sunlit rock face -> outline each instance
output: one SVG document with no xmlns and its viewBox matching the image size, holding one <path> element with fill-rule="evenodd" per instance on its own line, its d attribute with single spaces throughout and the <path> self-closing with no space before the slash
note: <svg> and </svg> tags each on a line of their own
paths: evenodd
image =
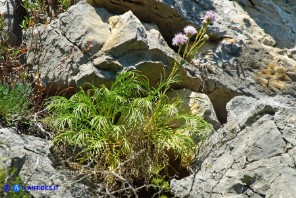
<svg viewBox="0 0 296 198">
<path fill-rule="evenodd" d="M 238 1 L 218 0 L 150 0 L 89 0 L 88 4 L 83 2 L 74 6 L 46 27 L 42 28 L 44 32 L 40 66 L 41 77 L 50 96 L 64 90 L 76 89 L 87 81 L 98 85 L 110 85 L 117 73 L 123 70 L 138 70 L 148 77 L 152 84 L 156 84 L 163 75 L 170 72 L 175 60 L 181 60 L 172 44 L 172 37 L 190 23 L 199 29 L 205 11 L 214 10 L 217 14 L 217 20 L 207 29 L 210 39 L 198 53 L 194 64 L 187 63 L 181 71 L 182 84 L 172 86 L 176 89 L 188 88 L 182 95 L 189 110 L 196 105 L 192 95 L 206 98 L 212 116 L 207 118 L 217 130 L 206 144 L 201 147 L 200 152 L 192 166 L 192 175 L 181 180 L 171 182 L 172 191 L 179 197 L 293 197 L 296 183 L 295 160 L 295 127 L 296 67 L 296 6 L 293 1 L 243 0 Z"/>
<path fill-rule="evenodd" d="M 231 100 L 227 105 L 228 116 L 226 124 L 215 133 L 211 137 L 206 146 L 204 146 L 193 164 L 194 174 L 181 180 L 172 180 L 171 186 L 177 197 L 244 197 L 294 197 L 296 192 L 294 187 L 296 183 L 295 156 L 296 149 L 295 144 L 296 117 L 295 99 L 289 99 L 282 97 L 256 99 L 244 96 L 238 96 Z"/>
<path fill-rule="evenodd" d="M 120 15 L 111 14 L 102 8 L 96 8 L 86 3 L 81 2 L 72 7 L 67 11 L 59 16 L 59 18 L 47 26 L 40 28 L 43 45 L 39 55 L 41 58 L 39 62 L 41 77 L 47 89 L 49 95 L 59 93 L 64 90 L 71 91 L 75 91 L 80 86 L 87 82 L 92 83 L 98 86 L 102 84 L 109 86 L 114 79 L 117 73 L 123 70 L 138 70 L 148 77 L 152 85 L 156 85 L 162 77 L 169 74 L 174 64 L 175 60 L 179 59 L 176 53 L 171 49 L 163 38 L 155 24 L 151 23 L 143 23 L 130 11 Z M 177 86 L 186 87 L 198 91 L 201 83 L 199 73 L 189 64 L 181 70 L 181 77 L 184 84 Z M 33 40 L 28 39 L 28 43 Z M 30 29 L 27 34 L 30 35 Z M 32 57 L 37 54 L 31 54 Z"/>
<path fill-rule="evenodd" d="M 192 175 L 181 180 L 171 182 L 171 186 L 177 197 L 294 197 L 295 193 L 292 189 L 296 182 L 295 161 L 295 127 L 296 67 L 295 55 L 296 35 L 296 4 L 292 1 L 271 1 L 243 0 L 239 1 L 211 0 L 196 1 L 190 0 L 131 1 L 127 0 L 95 0 L 89 1 L 92 5 L 104 8 L 113 13 L 123 13 L 130 10 L 141 20 L 154 23 L 158 26 L 160 32 L 170 46 L 172 37 L 189 24 L 201 27 L 201 17 L 209 10 L 214 10 L 217 14 L 217 19 L 209 29 L 210 40 L 198 53 L 194 67 L 198 71 L 206 71 L 206 75 L 202 74 L 203 85 L 201 90 L 207 94 L 213 105 L 219 121 L 224 124 L 210 139 L 210 140 L 203 148 L 192 167 Z"/>
<path fill-rule="evenodd" d="M 296 85 L 295 81 L 296 71 L 296 52 L 295 48 L 296 42 L 296 25 L 295 4 L 290 1 L 265 1 L 247 0 L 239 1 L 217 0 L 204 0 L 200 1 L 186 0 L 182 1 L 176 0 L 141 1 L 119 0 L 89 0 L 88 2 L 94 6 L 99 7 L 103 7 L 110 12 L 120 14 L 124 13 L 130 10 L 141 20 L 147 22 L 156 24 L 161 34 L 166 41 L 171 46 L 173 36 L 189 24 L 199 27 L 201 26 L 202 18 L 207 11 L 214 10 L 217 14 L 216 21 L 209 27 L 208 32 L 210 36 L 210 40 L 200 51 L 197 55 L 198 62 L 195 66 L 195 71 L 199 71 L 201 67 L 205 67 L 207 71 L 206 76 L 201 78 L 205 81 L 205 86 L 201 87 L 202 91 L 206 92 L 212 101 L 218 117 L 220 121 L 225 122 L 226 112 L 225 106 L 234 96 L 241 95 L 246 95 L 258 98 L 267 95 L 285 94 L 296 96 Z"/>
</svg>

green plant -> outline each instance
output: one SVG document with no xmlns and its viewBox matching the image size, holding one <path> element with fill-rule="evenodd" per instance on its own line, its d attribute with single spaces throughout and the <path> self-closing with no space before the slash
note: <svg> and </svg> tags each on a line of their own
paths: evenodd
<svg viewBox="0 0 296 198">
<path fill-rule="evenodd" d="M 0 196 L 6 198 L 17 198 L 21 197 L 24 198 L 28 198 L 32 197 L 29 193 L 22 191 L 22 190 L 18 192 L 15 192 L 11 190 L 10 191 L 4 194 L 4 192 L 2 191 L 0 192 Z M 2 190 L 2 186 L 5 184 L 5 181 L 8 175 L 7 174 L 8 172 L 7 168 L 1 168 L 0 171 L 0 186 Z M 16 184 L 23 185 L 23 183 L 19 175 L 15 177 L 14 180 L 9 183 L 9 185 L 10 185 Z M 16 170 L 12 170 L 11 174 L 14 174 L 12 173 Z M 1 157 L 0 159 L 1 161 Z"/>
<path fill-rule="evenodd" d="M 62 10 L 66 11 L 71 5 L 71 0 L 58 0 L 58 1 L 61 5 L 62 6 Z"/>
<path fill-rule="evenodd" d="M 20 25 L 23 30 L 23 31 L 27 31 L 30 23 L 30 20 L 29 19 L 26 15 L 25 18 L 21 23 Z"/>
<path fill-rule="evenodd" d="M 152 170 L 153 175 L 151 180 L 151 184 L 155 186 L 155 188 L 156 188 L 160 189 L 159 194 L 161 194 L 161 192 L 168 192 L 170 189 L 169 183 L 165 178 L 165 176 L 163 176 L 159 173 L 165 168 L 163 167 L 156 167 L 158 166 L 154 167 L 154 170 Z M 167 198 L 167 196 L 165 195 L 159 195 L 159 197 L 163 198 Z"/>
<path fill-rule="evenodd" d="M 182 52 L 183 53 L 182 57 L 189 62 L 193 62 L 192 61 L 196 53 L 205 43 L 209 38 L 209 37 L 206 33 L 208 26 L 214 22 L 216 18 L 216 13 L 213 11 L 207 11 L 203 19 L 201 28 L 198 32 L 193 26 L 189 25 L 185 27 L 183 31 L 185 33 L 179 33 L 174 36 L 172 44 L 175 46 L 178 46 L 178 53 L 180 56 Z M 189 41 L 195 36 L 194 42 L 192 43 Z"/>
<path fill-rule="evenodd" d="M 1 14 L 0 15 L 0 52 L 2 47 L 2 46 L 5 41 L 6 41 L 8 37 L 7 32 L 5 29 L 5 14 L 3 13 Z M 1 53 L 0 55 L 1 57 Z"/>
<path fill-rule="evenodd" d="M 1 32 L 4 30 L 5 26 L 5 21 L 4 14 L 0 14 L 0 28 Z"/>
<path fill-rule="evenodd" d="M 22 5 L 25 9 L 27 13 L 27 15 L 23 21 L 21 23 L 21 27 L 26 31 L 29 27 L 33 27 L 37 25 L 38 24 L 49 24 L 53 19 L 57 18 L 59 14 L 66 11 L 69 7 L 77 2 L 76 0 L 59 0 L 55 1 L 49 0 L 44 0 L 46 1 L 40 0 L 33 1 L 27 0 L 23 0 Z"/>
<path fill-rule="evenodd" d="M 22 5 L 26 11 L 27 12 L 27 16 L 25 16 L 25 19 L 21 22 L 21 26 L 24 31 L 27 31 L 29 27 L 33 27 L 40 23 L 45 24 L 46 24 L 48 19 L 49 14 L 47 11 L 46 5 L 46 1 L 36 0 L 37 1 L 24 0 L 23 2 L 22 0 Z"/>
<path fill-rule="evenodd" d="M 156 88 L 151 88 L 148 81 L 143 75 L 133 72 L 121 72 L 117 77 L 109 90 L 103 85 L 99 88 L 89 85 L 91 87 L 86 91 L 82 89 L 69 99 L 59 96 L 54 96 L 47 101 L 47 107 L 49 115 L 46 121 L 58 132 L 53 141 L 57 144 L 63 144 L 78 148 L 80 151 L 75 157 L 82 163 L 92 162 L 98 169 L 121 174 L 128 174 L 131 179 L 143 179 L 148 182 L 152 178 L 155 167 L 166 167 L 168 164 L 168 152 L 173 152 L 175 157 L 180 157 L 185 161 L 192 157 L 195 151 L 195 145 L 190 136 L 194 134 L 198 136 L 201 140 L 206 137 L 211 128 L 202 118 L 199 118 L 179 112 L 178 107 L 181 101 L 180 99 L 170 99 L 165 95 L 169 89 L 171 84 L 178 81 L 178 75 L 170 75 L 168 79 L 161 81 Z M 179 127 L 175 127 L 175 123 L 184 123 Z M 113 181 L 109 176 L 108 181 Z M 128 161 L 128 164 L 123 162 Z"/>
<path fill-rule="evenodd" d="M 28 60 L 28 53 L 37 53 L 35 52 L 41 49 L 37 43 L 33 46 L 33 44 L 27 47 L 24 43 L 19 46 L 10 46 L 6 40 L 0 38 L 0 80 L 1 91 L 0 95 L 4 96 L 3 93 L 7 93 L 8 89 L 13 92 L 9 94 L 15 94 L 14 89 L 18 90 L 30 86 L 30 97 L 28 93 L 26 95 L 30 100 L 30 105 L 36 110 L 40 109 L 42 101 L 42 96 L 44 88 L 38 70 L 32 73 L 32 65 L 37 65 L 38 69 L 40 64 L 36 64 L 37 60 L 41 57 L 37 56 Z M 12 106 L 9 104 L 4 104 L 3 98 L 2 99 L 0 98 L 2 102 L 2 106 Z M 0 109 L 0 115 L 3 114 L 4 110 Z M 0 30 L 0 37 L 2 32 Z M 36 39 L 37 35 L 33 38 Z M 16 100 L 20 100 L 17 97 Z M 23 97 L 20 98 L 23 99 Z"/>
<path fill-rule="evenodd" d="M 107 192 L 113 191 L 110 195 L 119 195 L 122 191 L 129 190 L 134 194 L 143 187 L 132 188 L 131 183 L 141 180 L 160 190 L 158 194 L 169 189 L 169 187 L 165 173 L 169 165 L 169 160 L 178 158 L 182 160 L 182 165 L 187 165 L 195 154 L 196 146 L 192 139 L 193 135 L 198 142 L 204 140 L 212 130 L 212 126 L 199 117 L 193 116 L 179 111 L 182 100 L 178 98 L 169 99 L 166 95 L 172 84 L 180 82 L 178 71 L 186 61 L 192 61 L 193 55 L 209 38 L 205 33 L 208 25 L 215 20 L 215 13 L 209 12 L 204 19 L 202 28 L 198 34 L 193 26 L 187 26 L 184 30 L 185 34 L 177 34 L 173 40 L 173 45 L 179 46 L 178 53 L 184 52 L 180 64 L 176 61 L 171 72 L 168 77 L 161 80 L 156 88 L 151 87 L 147 78 L 135 72 L 120 72 L 109 89 L 103 85 L 99 88 L 89 84 L 69 99 L 59 96 L 51 97 L 46 103 L 48 116 L 44 121 L 49 123 L 57 133 L 54 139 L 55 146 L 63 145 L 66 153 L 71 149 L 70 156 L 74 155 L 74 162 L 91 165 L 97 174 L 105 181 Z M 190 38 L 196 34 L 196 38 L 193 44 L 189 44 Z"/>
<path fill-rule="evenodd" d="M 29 107 L 30 102 L 28 98 L 31 92 L 31 90 L 30 86 L 31 85 L 18 83 L 19 84 L 15 84 L 11 89 L 8 84 L 0 84 L 0 117 L 2 117 L 9 123 L 15 121 L 25 121 L 28 119 L 27 117 L 29 113 L 30 112 Z"/>
</svg>

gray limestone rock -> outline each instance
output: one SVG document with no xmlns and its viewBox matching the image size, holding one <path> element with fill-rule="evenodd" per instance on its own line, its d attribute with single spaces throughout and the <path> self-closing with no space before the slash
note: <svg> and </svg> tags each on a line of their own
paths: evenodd
<svg viewBox="0 0 296 198">
<path fill-rule="evenodd" d="M 296 112 L 295 103 L 295 99 L 269 98 L 258 100 L 243 96 L 239 96 L 230 101 L 226 107 L 229 113 L 228 122 L 211 137 L 207 145 L 199 155 L 193 167 L 195 171 L 192 175 L 179 181 L 175 180 L 171 181 L 171 187 L 178 197 L 284 197 L 294 197 L 296 192 L 294 187 L 296 184 L 295 153 Z"/>
<path fill-rule="evenodd" d="M 127 0 L 89 0 L 88 2 L 95 6 L 102 7 L 113 13 L 125 13 L 130 9 L 139 20 L 152 22 L 158 26 L 160 32 L 166 41 L 170 44 L 174 35 L 182 30 L 186 25 L 190 24 L 200 27 L 203 15 L 209 10 L 214 10 L 217 14 L 217 20 L 209 27 L 208 32 L 210 36 L 210 40 L 200 51 L 196 57 L 198 64 L 194 65 L 192 71 L 200 71 L 202 78 L 205 82 L 200 88 L 208 95 L 212 102 L 218 118 L 222 123 L 226 123 L 226 103 L 230 101 L 233 97 L 240 95 L 246 95 L 254 97 L 258 99 L 267 95 L 285 94 L 286 95 L 296 96 L 295 69 L 296 64 L 293 48 L 296 44 L 295 27 L 296 16 L 291 13 L 295 13 L 295 5 L 290 1 L 251 1 L 205 0 L 201 1 L 187 0 L 131 1 Z M 190 81 L 184 81 L 184 86 L 179 88 L 187 87 L 193 91 L 192 84 Z"/>
<path fill-rule="evenodd" d="M 29 191 L 30 194 L 37 198 L 46 197 L 51 198 L 55 198 L 66 197 L 64 198 L 80 197 L 78 192 L 82 193 L 84 197 L 93 197 L 88 191 L 88 187 L 80 182 L 75 182 L 75 179 L 71 180 L 67 174 L 66 176 L 66 171 L 59 170 L 54 165 L 55 162 L 51 153 L 50 149 L 52 145 L 50 141 L 35 137 L 21 134 L 18 134 L 15 129 L 3 128 L 0 131 L 0 138 L 1 142 L 0 149 L 0 153 L 1 161 L 0 166 L 1 168 L 16 169 L 19 176 L 26 187 L 33 186 L 58 186 L 58 189 L 50 191 L 48 190 Z M 6 181 L 12 180 L 17 175 L 9 175 Z"/>
<path fill-rule="evenodd" d="M 217 118 L 212 104 L 210 100 L 207 95 L 200 93 L 193 92 L 187 89 L 179 89 L 181 90 L 177 90 L 169 92 L 166 94 L 171 98 L 176 97 L 180 97 L 183 101 L 183 102 L 180 108 L 180 111 L 190 112 L 194 115 L 201 116 L 208 122 L 213 125 L 213 127 L 217 130 L 221 125 Z"/>
<path fill-rule="evenodd" d="M 126 70 L 138 70 L 148 77 L 152 85 L 156 85 L 164 75 L 168 75 L 174 64 L 175 60 L 179 61 L 179 57 L 167 44 L 160 33 L 156 25 L 142 22 L 130 11 L 120 15 L 111 14 L 102 8 L 96 8 L 84 2 L 80 2 L 70 8 L 57 19 L 47 26 L 40 27 L 42 48 L 38 53 L 38 56 L 42 57 L 39 62 L 41 78 L 46 86 L 49 95 L 56 94 L 63 90 L 74 91 L 80 86 L 87 82 L 97 85 L 104 84 L 109 86 L 119 71 Z M 198 71 L 188 64 L 181 69 L 181 78 L 184 83 L 176 86 L 189 88 L 192 90 L 199 91 L 201 84 L 201 78 Z M 31 34 L 30 30 L 27 34 L 27 43 L 31 44 L 35 41 L 29 38 Z M 30 54 L 31 61 L 36 54 Z M 38 35 L 36 32 L 32 34 Z"/>
<path fill-rule="evenodd" d="M 201 1 L 189 0 L 180 1 L 176 0 L 135 1 L 125 0 L 89 0 L 88 2 L 96 6 L 104 7 L 111 12 L 122 13 L 131 10 L 142 20 L 147 21 L 151 21 L 157 24 L 167 41 L 171 40 L 173 36 L 176 32 L 181 31 L 186 24 L 192 23 L 201 26 L 201 18 L 207 10 L 213 10 L 217 12 L 217 22 L 211 27 L 210 32 L 215 38 L 230 37 L 240 40 L 250 39 L 258 41 L 266 45 L 271 46 L 276 45 L 281 48 L 287 47 L 288 48 L 294 47 L 296 43 L 296 29 L 295 25 L 296 17 L 294 13 L 296 12 L 296 5 L 291 1 L 282 1 L 270 0 L 256 1 L 242 0 L 238 1 L 218 0 L 205 0 Z"/>
</svg>

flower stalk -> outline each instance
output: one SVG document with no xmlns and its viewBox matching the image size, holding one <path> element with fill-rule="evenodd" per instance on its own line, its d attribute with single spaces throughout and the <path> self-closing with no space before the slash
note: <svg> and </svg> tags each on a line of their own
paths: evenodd
<svg viewBox="0 0 296 198">
<path fill-rule="evenodd" d="M 206 33 L 206 31 L 209 25 L 213 24 L 213 23 L 216 19 L 216 13 L 213 11 L 207 11 L 205 15 L 202 19 L 202 26 L 201 28 L 198 32 L 195 27 L 189 25 L 185 27 L 183 31 L 185 33 L 179 33 L 175 35 L 172 42 L 173 46 L 178 46 L 178 54 L 184 59 L 189 62 L 192 62 L 194 55 L 205 43 L 209 38 L 209 37 Z M 190 41 L 193 36 L 195 36 L 195 41 L 191 44 L 190 45 Z M 179 64 L 174 63 L 174 68 L 181 64 Z M 181 54 L 182 51 L 184 45 L 184 49 L 182 57 Z M 174 69 L 173 68 L 172 72 L 176 70 Z"/>
</svg>

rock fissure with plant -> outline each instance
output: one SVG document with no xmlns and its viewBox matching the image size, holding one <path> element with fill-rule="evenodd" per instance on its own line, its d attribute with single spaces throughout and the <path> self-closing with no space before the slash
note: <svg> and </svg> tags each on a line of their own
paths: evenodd
<svg viewBox="0 0 296 198">
<path fill-rule="evenodd" d="M 296 159 L 296 116 L 296 84 L 295 80 L 296 64 L 294 53 L 296 44 L 294 28 L 296 7 L 291 2 L 267 1 L 260 2 L 216 0 L 210 1 L 147 1 L 139 2 L 123 0 L 78 2 L 65 1 L 51 2 L 22 2 L 23 7 L 27 12 L 25 19 L 19 24 L 24 34 L 23 43 L 18 46 L 22 39 L 13 36 L 10 26 L 19 23 L 12 11 L 0 6 L 0 108 L 0 122 L 3 127 L 15 126 L 17 130 L 6 128 L 0 129 L 0 156 L 5 160 L 1 164 L 1 181 L 12 183 L 25 181 L 27 185 L 60 186 L 58 191 L 32 191 L 21 196 L 34 197 L 229 197 L 293 197 L 296 181 L 295 163 Z M 13 179 L 7 173 L 7 167 L 20 169 Z M 14 197 L 20 195 L 12 191 L 0 194 L 6 197 Z M 26 158 L 21 168 L 13 161 Z M 5 155 L 9 148 L 9 156 Z"/>
</svg>

